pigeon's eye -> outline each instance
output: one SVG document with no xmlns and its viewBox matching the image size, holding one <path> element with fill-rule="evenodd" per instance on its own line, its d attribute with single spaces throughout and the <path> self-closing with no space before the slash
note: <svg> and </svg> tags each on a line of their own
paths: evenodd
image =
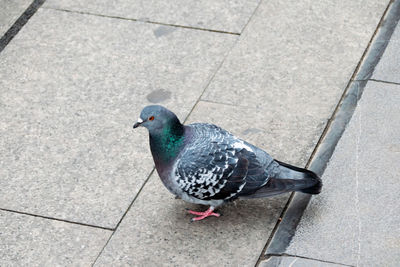
<svg viewBox="0 0 400 267">
<path fill-rule="evenodd" d="M 154 116 L 152 116 L 148 118 L 149 121 L 153 121 L 154 120 Z"/>
</svg>

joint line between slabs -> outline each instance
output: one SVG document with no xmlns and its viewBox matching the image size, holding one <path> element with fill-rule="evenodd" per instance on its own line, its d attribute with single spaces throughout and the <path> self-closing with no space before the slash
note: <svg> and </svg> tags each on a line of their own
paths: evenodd
<svg viewBox="0 0 400 267">
<path fill-rule="evenodd" d="M 78 14 L 94 16 L 102 17 L 107 18 L 124 20 L 136 22 L 140 22 L 145 23 L 158 25 L 174 27 L 179 28 L 189 29 L 203 31 L 216 33 L 234 35 L 240 35 L 240 33 L 226 31 L 195 27 L 193 26 L 189 26 L 174 24 L 159 22 L 155 21 L 138 19 L 121 17 L 119 16 L 114 16 L 110 15 L 100 14 L 84 11 L 79 11 L 60 8 L 52 7 L 43 7 L 44 9 L 55 10 L 63 12 L 73 13 Z"/>
<path fill-rule="evenodd" d="M 223 64 L 227 58 L 228 58 L 232 51 L 236 46 L 240 38 L 241 37 L 237 38 L 232 46 L 229 51 L 223 59 L 212 75 L 208 82 L 206 84 L 202 92 L 190 111 L 183 122 L 183 124 L 187 122 L 188 119 L 200 101 L 203 101 L 202 97 L 213 80 L 223 65 Z M 249 23 L 258 9 L 262 1 L 263 0 L 260 0 L 256 8 L 246 24 L 243 28 L 241 32 L 242 33 L 236 34 L 239 36 L 243 33 L 248 26 Z M 227 104 L 223 103 L 223 104 L 228 105 L 230 104 Z M 207 102 L 211 102 L 213 101 L 209 101 Z"/>
<path fill-rule="evenodd" d="M 259 0 L 259 1 L 256 7 L 250 17 L 245 25 L 242 29 L 240 33 L 241 35 L 247 27 L 248 25 L 255 15 L 260 6 L 263 1 L 264 0 Z"/>
<path fill-rule="evenodd" d="M 129 211 L 147 183 L 153 174 L 155 170 L 155 167 L 153 167 L 147 178 L 143 183 L 141 187 L 137 193 L 136 194 L 134 198 L 131 202 L 127 209 L 119 221 L 115 228 L 114 228 L 112 233 L 107 241 L 103 247 L 100 251 L 96 258 L 93 262 L 91 266 L 95 266 L 94 265 L 97 261 L 107 246 L 110 241 L 117 230 L 119 226 Z"/>
<path fill-rule="evenodd" d="M 218 72 L 221 68 L 226 59 L 234 48 L 239 39 L 240 38 L 237 38 L 232 46 L 229 51 L 217 67 L 204 87 L 204 88 L 200 95 L 186 117 L 183 122 L 183 124 L 185 124 L 196 107 L 201 100 L 202 102 L 202 97 L 209 86 Z"/>
<path fill-rule="evenodd" d="M 382 83 L 390 84 L 395 85 L 400 85 L 400 83 L 396 82 L 387 81 L 375 79 L 369 79 L 369 81 L 377 82 Z"/>
<path fill-rule="evenodd" d="M 314 258 L 304 256 L 288 254 L 286 253 L 281 254 L 277 254 L 271 253 L 272 254 L 265 255 L 265 259 L 263 260 L 266 260 L 273 256 L 278 257 L 293 257 L 297 258 L 304 259 L 321 262 L 327 263 L 334 264 L 351 267 L 356 267 L 353 265 L 351 265 L 337 262 L 325 260 Z"/>
<path fill-rule="evenodd" d="M 100 229 L 112 231 L 114 231 L 114 229 L 112 228 L 100 226 L 89 224 L 78 222 L 62 219 L 46 216 L 30 213 L 19 211 L 9 209 L 1 208 L 0 209 L 1 210 L 7 212 L 15 213 L 17 214 L 29 216 L 36 217 L 43 219 L 51 220 L 54 221 L 58 221 L 66 223 L 78 225 L 83 226 Z"/>
</svg>

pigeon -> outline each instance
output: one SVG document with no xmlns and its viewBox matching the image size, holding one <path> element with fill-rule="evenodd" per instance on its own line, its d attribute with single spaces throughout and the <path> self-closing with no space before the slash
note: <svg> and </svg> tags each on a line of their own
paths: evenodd
<svg viewBox="0 0 400 267">
<path fill-rule="evenodd" d="M 207 210 L 203 212 L 188 210 L 189 213 L 198 216 L 191 219 L 193 221 L 199 221 L 210 216 L 221 216 L 213 210 L 223 204 L 238 199 L 247 199 L 268 197 L 287 192 L 296 191 L 311 194 L 319 194 L 322 187 L 322 182 L 318 175 L 307 169 L 296 167 L 274 159 L 265 151 L 235 136 L 229 132 L 215 125 L 206 123 L 195 123 L 187 125 L 183 125 L 174 113 L 161 105 L 150 105 L 144 107 L 137 122 L 132 127 L 136 128 L 143 125 L 149 131 L 150 147 L 156 169 L 165 187 L 178 198 L 188 202 L 210 206 Z"/>
</svg>

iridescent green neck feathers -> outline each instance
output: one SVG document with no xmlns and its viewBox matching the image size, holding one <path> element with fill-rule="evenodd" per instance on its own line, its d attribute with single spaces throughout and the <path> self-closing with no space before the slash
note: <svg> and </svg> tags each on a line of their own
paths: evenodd
<svg viewBox="0 0 400 267">
<path fill-rule="evenodd" d="M 184 130 L 183 126 L 179 122 L 171 125 L 166 124 L 160 132 L 156 133 L 150 134 L 150 144 L 153 157 L 155 161 L 162 161 L 159 163 L 165 163 L 170 161 L 176 157 L 179 153 L 180 149 L 184 143 Z"/>
</svg>

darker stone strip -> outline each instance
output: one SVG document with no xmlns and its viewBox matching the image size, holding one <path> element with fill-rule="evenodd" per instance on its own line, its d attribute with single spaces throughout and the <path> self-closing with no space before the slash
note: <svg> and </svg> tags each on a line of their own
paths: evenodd
<svg viewBox="0 0 400 267">
<path fill-rule="evenodd" d="M 367 81 L 355 81 L 350 83 L 350 87 L 346 91 L 335 111 L 333 116 L 329 121 L 307 165 L 308 169 L 312 170 L 320 176 L 323 174 L 328 162 L 332 155 L 337 144 L 353 114 Z M 258 263 L 267 258 L 273 255 L 282 255 L 286 250 L 295 233 L 297 227 L 305 210 L 307 207 L 312 195 L 296 192 L 291 195 L 281 215 L 282 221 L 278 221 L 266 245 Z"/>
<path fill-rule="evenodd" d="M 382 21 L 380 23 L 381 28 L 379 30 L 376 41 L 371 45 L 364 63 L 361 65 L 355 78 L 355 80 L 368 80 L 372 75 L 377 64 L 380 60 L 383 54 L 398 23 L 400 19 L 400 0 L 393 0 L 392 4 L 386 18 Z"/>
<path fill-rule="evenodd" d="M 307 165 L 309 169 L 322 176 L 339 140 L 352 116 L 359 100 L 362 96 L 363 90 L 367 82 L 366 77 L 370 77 L 374 69 L 385 49 L 388 42 L 400 17 L 400 0 L 395 0 L 388 5 L 369 44 L 354 73 L 353 77 L 357 76 L 357 79 L 350 80 L 341 99 L 338 104 L 313 152 Z M 273 256 L 283 256 L 295 233 L 298 224 L 312 196 L 310 195 L 297 192 L 292 194 L 283 212 L 282 221 L 278 221 L 270 238 L 267 243 L 256 265 L 262 261 Z M 363 79 L 358 80 L 359 77 L 363 77 Z M 385 41 L 386 45 L 382 45 Z"/>
<path fill-rule="evenodd" d="M 30 5 L 25 11 L 15 22 L 1 38 L 0 41 L 0 54 L 2 51 L 14 37 L 15 36 L 17 35 L 20 30 L 36 12 L 43 4 L 46 0 L 34 0 Z"/>
</svg>

